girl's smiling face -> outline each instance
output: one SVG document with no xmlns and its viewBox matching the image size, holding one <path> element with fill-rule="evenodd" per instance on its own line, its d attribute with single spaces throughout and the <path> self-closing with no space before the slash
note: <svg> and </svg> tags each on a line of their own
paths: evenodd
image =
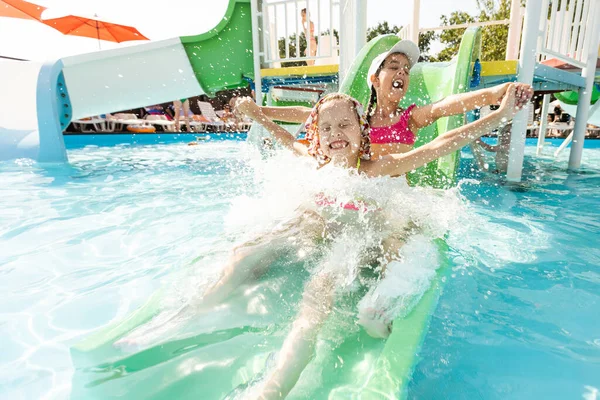
<svg viewBox="0 0 600 400">
<path fill-rule="evenodd" d="M 326 102 L 319 108 L 318 123 L 318 127 L 320 139 L 320 144 L 323 154 L 335 161 L 341 161 L 345 159 L 348 163 L 354 163 L 358 157 L 361 144 L 361 130 L 356 110 L 354 104 L 347 100 L 341 99 L 337 99 Z"/>
<path fill-rule="evenodd" d="M 385 97 L 391 101 L 398 102 L 404 97 L 408 88 L 410 82 L 409 78 L 410 64 L 408 58 L 403 53 L 392 53 L 384 61 L 378 74 L 373 81 L 373 86 L 376 90 L 379 98 Z"/>
</svg>

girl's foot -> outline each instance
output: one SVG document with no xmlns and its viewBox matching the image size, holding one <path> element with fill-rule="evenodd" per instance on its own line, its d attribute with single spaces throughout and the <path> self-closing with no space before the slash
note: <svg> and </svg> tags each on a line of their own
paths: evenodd
<svg viewBox="0 0 600 400">
<path fill-rule="evenodd" d="M 392 328 L 392 323 L 385 315 L 384 311 L 369 307 L 360 308 L 358 314 L 358 324 L 362 326 L 371 337 L 385 339 L 390 335 Z"/>
</svg>

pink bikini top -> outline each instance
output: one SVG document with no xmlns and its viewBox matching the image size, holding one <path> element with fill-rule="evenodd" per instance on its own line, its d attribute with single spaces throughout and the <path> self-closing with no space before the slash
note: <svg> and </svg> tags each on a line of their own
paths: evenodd
<svg viewBox="0 0 600 400">
<path fill-rule="evenodd" d="M 372 210 L 367 203 L 361 200 L 352 201 L 345 203 L 332 198 L 327 197 L 322 194 L 318 194 L 314 202 L 319 206 L 338 206 L 346 210 L 359 211 L 364 213 Z"/>
<path fill-rule="evenodd" d="M 411 112 L 416 105 L 412 104 L 402 113 L 399 120 L 395 124 L 390 126 L 372 127 L 370 129 L 370 138 L 372 144 L 381 144 L 398 143 L 412 145 L 415 143 L 416 137 L 414 133 L 407 127 Z"/>
</svg>

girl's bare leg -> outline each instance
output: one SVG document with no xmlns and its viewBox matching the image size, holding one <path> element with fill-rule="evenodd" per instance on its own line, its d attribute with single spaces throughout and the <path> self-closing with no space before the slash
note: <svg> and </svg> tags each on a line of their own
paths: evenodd
<svg viewBox="0 0 600 400">
<path fill-rule="evenodd" d="M 187 133 L 191 132 L 190 117 L 189 118 L 190 110 L 190 105 L 189 100 L 186 100 L 182 105 L 184 115 L 184 119 L 186 123 Z"/>
<path fill-rule="evenodd" d="M 386 338 L 390 335 L 392 326 L 392 320 L 386 315 L 385 310 L 381 310 L 373 304 L 361 301 L 358 310 L 358 324 L 362 326 L 369 335 L 375 338 Z M 392 261 L 397 259 L 400 248 L 404 245 L 404 239 L 399 237 L 391 236 L 384 240 L 382 244 L 383 250 L 383 254 L 381 258 L 381 262 L 382 268 L 380 272 L 381 278 L 384 278 L 387 267 Z"/>
<path fill-rule="evenodd" d="M 180 124 L 179 119 L 181 114 L 182 106 L 181 101 L 177 100 L 173 102 L 175 111 L 174 117 L 175 127 L 175 131 L 178 132 L 180 131 Z"/>
<path fill-rule="evenodd" d="M 358 308 L 358 323 L 372 336 L 378 338 L 386 338 L 390 335 L 393 320 L 409 312 L 429 286 L 431 281 L 435 275 L 435 271 L 439 265 L 437 247 L 431 243 L 430 239 L 422 235 L 415 235 L 407 240 L 407 245 L 402 250 L 402 256 L 399 258 L 399 250 L 404 244 L 400 238 L 390 238 L 388 245 L 388 253 L 391 257 L 383 271 L 384 276 L 365 296 L 360 302 Z"/>
<path fill-rule="evenodd" d="M 256 398 L 263 400 L 278 399 L 285 398 L 294 386 L 305 368 L 313 357 L 318 333 L 330 312 L 332 308 L 335 287 L 333 277 L 328 273 L 320 273 L 312 278 L 306 287 L 298 316 L 293 324 L 292 330 L 288 335 L 279 354 L 277 364 L 274 370 L 261 388 L 260 392 Z"/>
<path fill-rule="evenodd" d="M 223 271 L 221 278 L 211 287 L 206 291 L 199 302 L 195 304 L 188 304 L 175 311 L 165 311 L 158 315 L 151 321 L 115 343 L 117 347 L 132 345 L 142 345 L 160 336 L 164 336 L 167 330 L 172 329 L 171 321 L 182 321 L 201 311 L 214 306 L 226 299 L 236 289 L 251 278 L 256 278 L 263 274 L 271 263 L 284 251 L 290 247 L 291 243 L 288 239 L 296 234 L 306 234 L 310 237 L 321 233 L 324 228 L 321 220 L 316 218 L 314 214 L 305 213 L 298 219 L 293 220 L 275 231 L 258 239 L 235 248 L 231 257 Z"/>
</svg>

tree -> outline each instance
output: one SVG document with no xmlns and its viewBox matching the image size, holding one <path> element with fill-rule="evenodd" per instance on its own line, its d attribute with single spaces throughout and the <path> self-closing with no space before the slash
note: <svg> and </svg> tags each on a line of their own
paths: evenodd
<svg viewBox="0 0 600 400">
<path fill-rule="evenodd" d="M 460 11 L 454 12 L 448 17 L 442 14 L 441 19 L 441 25 L 451 25 L 467 23 L 492 21 L 510 19 L 510 0 L 477 0 L 477 5 L 479 9 L 479 15 L 472 16 L 465 12 Z M 508 25 L 494 25 L 482 27 L 482 61 L 492 61 L 505 59 L 508 34 Z M 438 53 L 437 57 L 431 58 L 440 61 L 447 61 L 457 54 L 461 39 L 465 29 L 454 29 L 445 31 L 440 36 L 440 41 L 446 45 L 444 49 Z"/>
<path fill-rule="evenodd" d="M 457 54 L 465 29 L 461 29 L 443 30 L 439 37 L 441 42 L 447 46 L 439 52 L 437 56 L 431 58 L 432 61 L 447 61 Z M 449 17 L 445 15 L 440 16 L 442 26 L 463 24 L 475 22 L 475 18 L 463 11 L 456 11 L 451 13 Z"/>
<path fill-rule="evenodd" d="M 393 25 L 390 27 L 387 21 L 382 21 L 384 22 L 379 22 L 377 26 L 368 28 L 367 31 L 367 43 L 373 39 L 378 36 L 388 34 L 397 34 L 402 28 L 395 25 Z"/>
<path fill-rule="evenodd" d="M 402 28 L 395 25 L 389 26 L 388 21 L 379 22 L 377 26 L 373 27 L 367 29 L 367 42 L 380 35 L 389 34 L 397 34 Z M 419 43 L 418 45 L 421 52 L 421 61 L 429 61 L 428 51 L 429 52 L 431 43 L 436 37 L 435 33 L 432 31 L 430 32 L 424 32 L 419 35 Z"/>
<path fill-rule="evenodd" d="M 288 47 L 289 57 L 297 57 L 296 40 L 296 34 L 291 34 L 288 39 Z M 279 38 L 278 43 L 279 57 L 283 59 L 286 57 L 286 49 L 285 38 Z M 300 56 L 304 56 L 306 53 L 306 47 L 307 47 L 305 34 L 301 33 L 299 37 Z M 291 61 L 289 62 L 282 62 L 280 66 L 284 67 L 303 66 L 307 64 L 303 61 Z"/>
<path fill-rule="evenodd" d="M 508 38 L 509 25 L 494 25 L 482 27 L 482 60 L 487 61 L 491 61 L 504 60 L 506 56 L 506 49 Z M 502 20 L 510 18 L 510 0 L 478 0 L 478 7 L 480 11 L 478 20 L 481 22 L 490 21 Z"/>
</svg>

